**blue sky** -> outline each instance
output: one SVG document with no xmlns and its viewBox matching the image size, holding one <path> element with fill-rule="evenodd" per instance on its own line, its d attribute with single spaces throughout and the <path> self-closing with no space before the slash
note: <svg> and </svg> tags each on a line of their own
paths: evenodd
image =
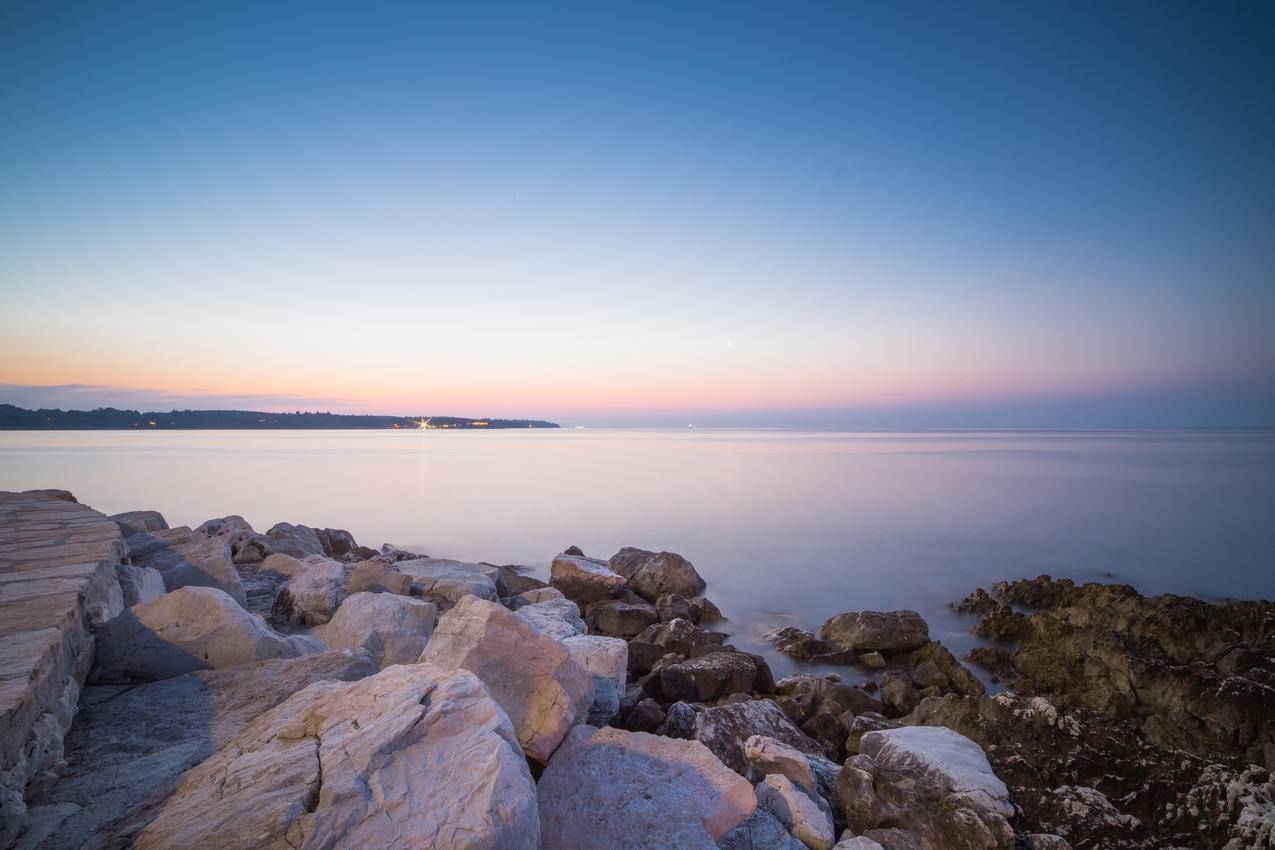
<svg viewBox="0 0 1275 850">
<path fill-rule="evenodd" d="M 1275 421 L 1275 11 L 1267 4 L 722 3 L 680 4 L 18 4 L 0 11 L 0 401 L 164 403 L 537 416 L 594 422 L 790 422 L 904 424 L 1250 424 Z"/>
</svg>

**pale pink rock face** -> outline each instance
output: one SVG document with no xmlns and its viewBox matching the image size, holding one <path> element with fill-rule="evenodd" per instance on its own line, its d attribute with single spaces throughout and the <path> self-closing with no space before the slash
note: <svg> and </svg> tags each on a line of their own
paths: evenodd
<svg viewBox="0 0 1275 850">
<path fill-rule="evenodd" d="M 449 669 L 465 668 L 479 677 L 511 719 L 526 756 L 544 764 L 573 725 L 584 721 L 594 699 L 593 677 L 574 660 L 559 640 L 543 635 L 501 605 L 466 595 L 440 620 L 419 660 Z"/>
<path fill-rule="evenodd" d="M 642 850 L 677 847 L 686 850 L 716 850 L 716 840 L 747 819 L 757 808 L 752 786 L 742 777 L 724 766 L 707 748 L 697 742 L 611 728 L 597 730 L 584 726 L 573 729 L 546 769 L 538 786 L 543 847 L 558 850 L 593 850 L 597 848 L 620 847 Z"/>
<path fill-rule="evenodd" d="M 247 847 L 266 848 L 398 847 L 449 850 L 533 850 L 540 845 L 536 789 L 508 718 L 474 674 L 426 665 L 395 666 L 355 683 L 319 682 L 256 718 L 222 750 L 188 772 L 182 785 L 135 841 L 136 850 L 185 847 L 213 850 Z"/>
<path fill-rule="evenodd" d="M 429 602 L 391 593 L 360 592 L 352 595 L 343 602 L 329 622 L 321 628 L 320 635 L 326 645 L 334 649 L 366 648 L 379 657 L 381 669 L 396 664 L 414 664 L 426 646 L 438 619 L 437 608 Z"/>
</svg>

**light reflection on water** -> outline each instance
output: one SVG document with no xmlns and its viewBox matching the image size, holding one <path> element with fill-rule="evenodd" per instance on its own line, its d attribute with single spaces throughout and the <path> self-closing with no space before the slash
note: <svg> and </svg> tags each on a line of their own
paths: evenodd
<svg viewBox="0 0 1275 850">
<path fill-rule="evenodd" d="M 756 649 L 766 628 L 792 624 L 813 630 L 827 617 L 844 610 L 914 608 L 928 618 L 933 633 L 960 655 L 972 645 L 968 621 L 949 612 L 947 603 L 990 581 L 1041 574 L 1125 581 L 1145 592 L 1175 592 L 1201 596 L 1275 597 L 1275 430 L 1162 431 L 830 432 L 774 430 L 699 430 L 564 429 L 555 431 L 425 432 L 378 431 L 0 432 L 0 489 L 65 488 L 101 511 L 159 508 L 174 526 L 238 512 L 261 530 L 279 521 L 347 528 L 364 544 L 393 542 L 438 556 L 530 565 L 542 576 L 552 555 L 572 543 L 601 558 L 626 545 L 677 551 L 691 559 L 709 582 L 708 594 L 726 612 L 735 644 Z M 778 674 L 792 667 L 768 652 Z"/>
</svg>

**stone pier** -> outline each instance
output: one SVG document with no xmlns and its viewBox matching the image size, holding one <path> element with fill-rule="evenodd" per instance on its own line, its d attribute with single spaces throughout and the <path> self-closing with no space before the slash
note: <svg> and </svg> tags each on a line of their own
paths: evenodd
<svg viewBox="0 0 1275 850">
<path fill-rule="evenodd" d="M 18 832 L 29 801 L 34 801 L 55 782 L 62 763 L 63 739 L 76 712 L 79 693 L 94 657 L 92 627 L 120 613 L 124 606 L 116 569 L 128 551 L 116 523 L 63 491 L 44 490 L 20 493 L 0 492 L 0 848 L 7 847 Z"/>
</svg>

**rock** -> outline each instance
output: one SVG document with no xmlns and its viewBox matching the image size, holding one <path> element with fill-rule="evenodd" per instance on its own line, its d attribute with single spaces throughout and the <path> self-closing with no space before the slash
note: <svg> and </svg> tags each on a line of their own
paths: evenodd
<svg viewBox="0 0 1275 850">
<path fill-rule="evenodd" d="M 744 741 L 744 753 L 750 767 L 760 776 L 766 776 L 774 773 L 781 774 L 808 794 L 813 795 L 817 794 L 816 782 L 809 755 L 774 738 L 755 734 Z"/>
<path fill-rule="evenodd" d="M 549 587 L 546 582 L 524 574 L 526 568 L 514 565 L 502 565 L 497 568 L 498 572 L 495 582 L 498 595 L 501 599 L 522 594 L 532 590 Z"/>
<path fill-rule="evenodd" d="M 1007 820 L 1016 813 L 1005 784 L 996 777 L 978 745 L 955 731 L 939 727 L 904 727 L 898 729 L 865 733 L 860 742 L 860 754 L 850 757 L 841 769 L 834 798 L 853 834 L 866 834 L 888 847 L 908 840 L 921 850 L 943 850 L 950 847 L 1013 848 L 1015 835 Z M 907 835 L 887 838 L 878 831 L 895 827 Z"/>
<path fill-rule="evenodd" d="M 743 743 L 755 734 L 775 739 L 809 755 L 822 755 L 820 747 L 791 723 L 775 703 L 769 700 L 749 700 L 732 704 L 705 708 L 696 713 L 693 734 L 694 738 L 705 745 L 728 767 L 742 775 L 748 770 L 748 762 Z"/>
<path fill-rule="evenodd" d="M 593 677 L 572 658 L 561 642 L 541 634 L 499 604 L 466 595 L 439 622 L 419 661 L 449 669 L 466 668 L 480 678 L 513 722 L 517 738 L 527 756 L 544 764 L 573 725 L 584 720 L 594 700 Z"/>
<path fill-rule="evenodd" d="M 319 540 L 323 553 L 330 557 L 341 559 L 354 551 L 358 545 L 349 530 L 326 528 L 314 530 L 316 536 Z"/>
<path fill-rule="evenodd" d="M 517 617 L 541 633 L 559 640 L 578 635 L 582 635 L 586 629 L 585 622 L 579 617 L 579 610 L 574 602 L 564 598 L 552 599 L 521 606 L 514 612 Z M 627 661 L 627 651 L 625 657 Z"/>
<path fill-rule="evenodd" d="M 887 654 L 918 649 L 929 642 L 928 624 L 914 611 L 903 610 L 882 613 L 870 611 L 841 613 L 831 618 L 821 626 L 819 634 L 823 639 L 855 653 L 880 652 Z"/>
<path fill-rule="evenodd" d="M 660 621 L 670 621 L 676 619 L 684 619 L 693 623 L 698 619 L 690 603 L 685 597 L 677 594 L 668 594 L 659 598 L 656 604 L 657 616 Z"/>
<path fill-rule="evenodd" d="M 779 696 L 776 701 L 793 722 L 803 726 L 821 714 L 828 714 L 839 719 L 848 713 L 852 716 L 865 712 L 882 712 L 885 706 L 859 686 L 854 686 L 823 676 L 814 676 L 799 673 L 785 678 L 776 685 Z"/>
<path fill-rule="evenodd" d="M 566 600 L 565 596 L 557 589 L 547 585 L 543 587 L 530 589 L 510 597 L 501 598 L 502 603 L 512 610 L 516 611 L 525 606 L 552 600 Z"/>
<path fill-rule="evenodd" d="M 337 562 L 321 557 L 303 560 L 304 569 L 290 578 L 275 598 L 271 611 L 271 620 L 282 625 L 318 626 L 328 622 L 346 597 L 346 567 Z"/>
<path fill-rule="evenodd" d="M 809 632 L 793 627 L 783 627 L 766 632 L 762 637 L 774 645 L 779 651 L 796 658 L 805 660 L 834 651 L 833 647 Z"/>
<path fill-rule="evenodd" d="M 864 667 L 868 669 L 883 669 L 886 665 L 886 661 L 883 655 L 879 652 L 875 652 L 862 653 L 858 658 L 859 663 Z"/>
<path fill-rule="evenodd" d="M 586 618 L 591 630 L 605 635 L 619 637 L 627 639 L 635 637 L 660 619 L 654 607 L 647 604 L 636 605 L 616 600 L 604 600 L 588 604 L 586 614 Z"/>
<path fill-rule="evenodd" d="M 722 837 L 717 843 L 720 850 L 802 850 L 806 847 L 788 832 L 780 821 L 764 808 L 758 807 L 751 816 Z"/>
<path fill-rule="evenodd" d="M 396 664 L 413 664 L 419 659 L 438 619 L 438 611 L 432 603 L 400 595 L 386 593 L 358 592 L 345 599 L 327 624 L 322 627 L 320 634 L 325 644 L 332 649 L 365 648 L 379 658 L 381 669 Z"/>
<path fill-rule="evenodd" d="M 767 775 L 756 788 L 757 803 L 776 817 L 791 834 L 811 850 L 831 850 L 835 840 L 835 832 L 830 811 L 820 807 L 810 795 L 797 787 L 784 775 L 776 773 Z"/>
<path fill-rule="evenodd" d="M 625 720 L 625 728 L 634 732 L 653 733 L 660 729 L 666 721 L 666 716 L 664 711 L 654 699 L 648 697 L 641 700 L 628 715 Z"/>
<path fill-rule="evenodd" d="M 970 662 L 982 668 L 990 673 L 994 681 L 1003 681 L 1010 682 L 1017 678 L 1013 668 L 1013 660 L 1010 652 L 1000 647 L 975 647 L 968 653 L 967 658 Z"/>
<path fill-rule="evenodd" d="M 692 622 L 698 625 L 718 622 L 725 619 L 720 610 L 715 604 L 705 597 L 701 596 L 693 596 L 689 599 L 692 609 Z"/>
<path fill-rule="evenodd" d="M 413 665 L 392 667 L 356 683 L 317 682 L 256 719 L 227 746 L 191 771 L 154 821 L 139 834 L 135 850 L 181 847 L 415 847 L 443 849 L 535 850 L 539 828 L 536 789 L 507 718 L 477 678 L 468 671 Z M 463 770 L 426 769 L 436 765 L 465 765 Z"/>
<path fill-rule="evenodd" d="M 260 561 L 262 557 L 253 557 L 261 554 L 261 549 L 254 549 L 250 556 L 245 551 L 246 544 L 256 535 L 254 529 L 242 516 L 231 515 L 226 517 L 210 519 L 198 526 L 197 530 L 208 537 L 221 540 L 230 547 L 232 559 L 236 564 L 241 563 L 241 557 L 251 557 L 253 562 Z"/>
<path fill-rule="evenodd" d="M 302 560 L 283 553 L 275 553 L 269 555 L 263 560 L 258 568 L 258 573 L 273 573 L 285 579 L 289 579 L 302 575 L 315 560 L 309 558 Z"/>
<path fill-rule="evenodd" d="M 674 703 L 668 707 L 661 733 L 668 737 L 690 739 L 694 737 L 694 727 L 696 710 L 691 704 L 679 701 Z"/>
<path fill-rule="evenodd" d="M 398 563 L 404 561 L 425 559 L 429 561 L 429 556 L 423 553 L 415 552 L 394 544 L 388 543 L 384 543 L 379 550 L 379 555 L 385 559 L 388 563 Z"/>
<path fill-rule="evenodd" d="M 724 643 L 725 635 L 721 633 L 697 628 L 688 621 L 679 619 L 666 623 L 657 623 L 647 628 L 634 639 L 635 642 L 650 644 L 662 648 L 665 653 L 672 652 L 681 655 L 691 655 L 696 648 L 719 647 Z"/>
<path fill-rule="evenodd" d="M 473 596 L 485 600 L 494 600 L 498 598 L 494 581 L 499 573 L 497 568 L 445 559 L 423 558 L 396 562 L 397 570 L 412 578 L 414 590 L 439 604 L 440 609 L 448 608 L 467 596 Z"/>
<path fill-rule="evenodd" d="M 539 784 L 542 847 L 558 850 L 596 850 L 600 848 L 716 850 L 715 842 L 748 818 L 757 807 L 750 783 L 726 768 L 699 743 L 610 728 L 598 730 L 585 726 L 574 729 L 546 768 Z"/>
<path fill-rule="evenodd" d="M 907 656 L 907 663 L 917 684 L 922 687 L 937 687 L 941 693 L 954 693 L 973 696 L 985 694 L 985 688 L 975 675 L 963 666 L 947 648 L 937 641 L 932 641 Z"/>
<path fill-rule="evenodd" d="M 93 680 L 99 682 L 127 682 L 159 680 L 198 670 L 225 668 L 270 658 L 289 658 L 320 651 L 324 648 L 317 640 L 298 636 L 284 636 L 272 631 L 260 620 L 247 612 L 225 593 L 214 588 L 185 587 L 126 610 L 119 616 L 97 627 Z"/>
<path fill-rule="evenodd" d="M 124 606 L 128 607 L 155 599 L 167 592 L 162 573 L 153 568 L 122 564 L 116 564 L 116 570 L 120 585 Z"/>
<path fill-rule="evenodd" d="M 627 645 L 622 639 L 590 635 L 567 636 L 562 642 L 573 659 L 593 677 L 593 702 L 588 711 L 586 722 L 593 726 L 607 725 L 619 713 L 621 697 L 626 690 L 627 658 Z"/>
<path fill-rule="evenodd" d="M 626 584 L 624 578 L 610 569 L 606 562 L 596 559 L 562 553 L 555 557 L 550 566 L 550 585 L 558 589 L 568 598 L 580 605 L 596 602 L 609 598 L 613 590 Z"/>
<path fill-rule="evenodd" d="M 347 578 L 345 587 L 346 593 L 353 594 L 366 591 L 404 595 L 410 595 L 412 587 L 412 579 L 391 565 L 378 560 L 364 560 L 355 563 Z"/>
<path fill-rule="evenodd" d="M 161 513 L 151 510 L 140 510 L 121 513 L 108 517 L 117 523 L 125 537 L 140 532 L 151 532 L 169 529 L 169 525 Z"/>
<path fill-rule="evenodd" d="M 900 728 L 902 724 L 889 719 L 879 713 L 871 712 L 865 712 L 854 717 L 849 725 L 847 741 L 845 747 L 847 753 L 852 754 L 858 753 L 862 736 L 868 732 Z"/>
<path fill-rule="evenodd" d="M 232 563 L 229 548 L 224 542 L 206 537 L 184 527 L 152 532 L 139 532 L 126 538 L 132 561 L 136 566 L 158 570 L 162 576 L 167 590 L 172 591 L 186 586 L 211 587 L 224 591 L 242 606 L 246 605 L 246 595 L 238 574 Z"/>
<path fill-rule="evenodd" d="M 708 654 L 663 667 L 659 674 L 663 693 L 669 699 L 696 702 L 704 702 L 739 693 L 748 694 L 773 690 L 773 681 L 770 677 L 769 668 L 761 669 L 766 663 L 759 657 L 736 651 L 715 651 Z"/>
<path fill-rule="evenodd" d="M 1047 834 L 1031 834 L 1026 836 L 1024 842 L 1026 845 L 1027 850 L 1072 850 L 1071 845 L 1064 839 L 1060 836 Z"/>
<path fill-rule="evenodd" d="M 220 749 L 256 715 L 280 703 L 312 682 L 328 679 L 350 681 L 375 673 L 376 667 L 367 651 L 325 652 L 293 659 L 274 659 L 221 670 L 200 671 L 133 687 L 87 686 L 81 696 L 81 709 L 66 739 L 67 770 L 32 815 L 52 825 L 41 835 L 29 828 L 17 845 L 25 850 L 75 850 L 86 847 L 126 847 L 180 783 L 183 773 Z"/>
<path fill-rule="evenodd" d="M 920 700 L 917 690 L 910 680 L 906 677 L 890 672 L 883 677 L 881 687 L 882 701 L 885 706 L 887 715 L 896 717 L 908 714 L 915 709 Z"/>
<path fill-rule="evenodd" d="M 303 525 L 295 525 L 285 522 L 274 525 L 264 535 L 270 542 L 271 551 L 292 555 L 297 558 L 304 558 L 308 556 L 325 556 L 326 554 L 319 538 L 314 529 Z"/>
<path fill-rule="evenodd" d="M 850 836 L 847 832 L 834 847 L 833 850 L 887 850 L 880 844 L 871 838 L 864 836 Z"/>
<path fill-rule="evenodd" d="M 1123 813 L 1101 792 L 1094 788 L 1078 786 L 1061 786 L 1048 791 L 1038 811 L 1042 821 L 1050 824 L 1063 835 L 1103 835 L 1103 846 L 1119 847 L 1135 845 L 1142 832 L 1142 825 L 1138 819 Z"/>
<path fill-rule="evenodd" d="M 609 560 L 610 569 L 624 577 L 635 592 L 652 603 L 667 594 L 678 594 L 685 597 L 700 596 L 706 587 L 706 583 L 688 560 L 677 554 L 669 552 L 652 552 L 631 547 L 624 547 Z"/>
</svg>

